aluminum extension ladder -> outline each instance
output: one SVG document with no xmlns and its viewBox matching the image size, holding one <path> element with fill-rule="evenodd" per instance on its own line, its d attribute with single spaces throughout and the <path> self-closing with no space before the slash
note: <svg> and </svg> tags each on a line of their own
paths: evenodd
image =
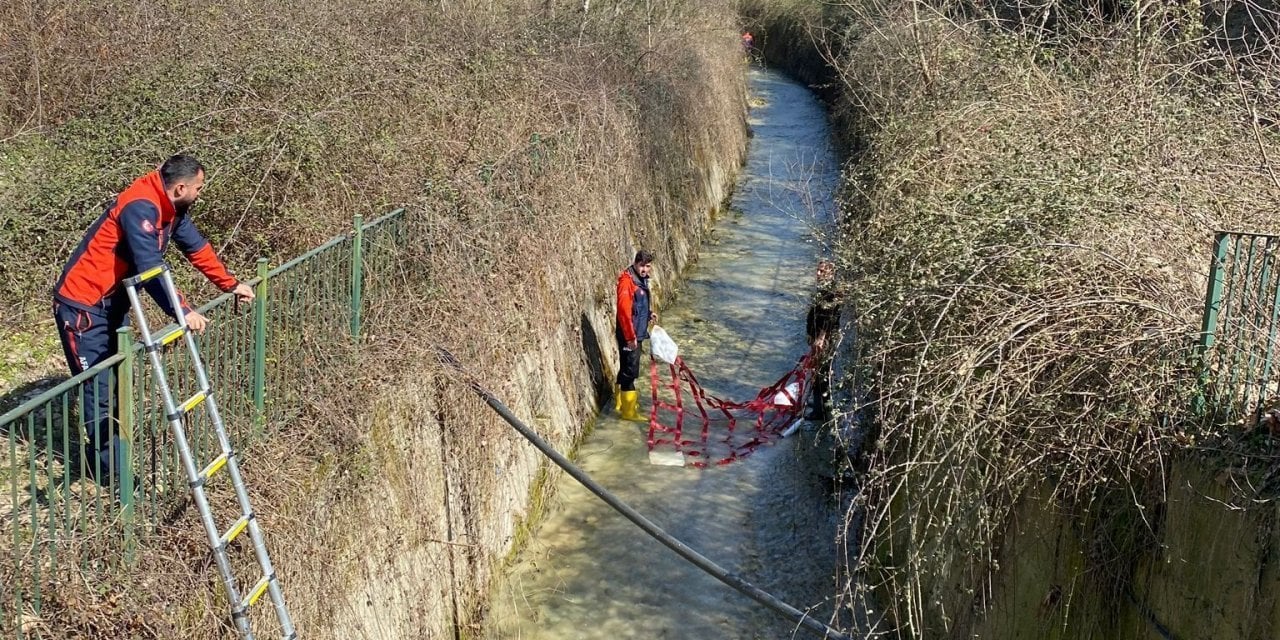
<svg viewBox="0 0 1280 640">
<path fill-rule="evenodd" d="M 232 608 L 232 617 L 241 640 L 254 640 L 248 613 L 249 608 L 257 602 L 265 592 L 269 593 L 280 624 L 283 640 L 295 640 L 297 636 L 288 612 L 278 580 L 269 558 L 262 534 L 253 512 L 245 485 L 240 474 L 237 458 L 224 427 L 194 337 L 188 329 L 169 269 L 163 264 L 124 280 L 134 317 L 151 363 L 167 417 L 173 432 L 192 495 L 205 529 Z M 162 348 L 184 337 L 199 386 L 195 394 L 180 405 L 175 404 L 174 396 L 169 386 L 161 354 Z M 150 333 L 138 292 L 139 285 L 160 276 L 164 291 L 177 315 L 177 328 L 156 339 Z M 228 471 L 238 499 L 241 516 L 224 534 L 220 532 L 214 520 L 205 492 L 205 484 L 223 467 Z M 184 417 L 202 405 L 216 429 L 221 453 L 202 469 L 197 469 L 184 427 Z M 263 575 L 245 596 L 241 595 L 228 558 L 228 545 L 247 528 Z"/>
</svg>

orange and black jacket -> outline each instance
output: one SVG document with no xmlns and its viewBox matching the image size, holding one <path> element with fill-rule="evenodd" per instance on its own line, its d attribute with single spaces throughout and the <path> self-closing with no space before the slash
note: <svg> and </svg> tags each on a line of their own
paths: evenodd
<svg viewBox="0 0 1280 640">
<path fill-rule="evenodd" d="M 104 315 L 116 304 L 129 304 L 123 293 L 122 280 L 162 264 L 164 252 L 171 238 L 190 262 L 221 290 L 230 291 L 238 284 L 187 215 L 178 215 L 163 187 L 159 173 L 153 171 L 138 179 L 117 197 L 91 226 L 68 262 L 54 288 L 54 300 L 81 310 Z M 170 316 L 177 316 L 157 279 L 143 286 Z M 179 293 L 183 314 L 191 310 Z"/>
<path fill-rule="evenodd" d="M 616 331 L 618 339 L 624 342 L 643 340 L 649 337 L 648 326 L 651 315 L 651 299 L 648 279 L 640 277 L 631 266 L 620 274 L 617 284 L 617 310 Z"/>
</svg>

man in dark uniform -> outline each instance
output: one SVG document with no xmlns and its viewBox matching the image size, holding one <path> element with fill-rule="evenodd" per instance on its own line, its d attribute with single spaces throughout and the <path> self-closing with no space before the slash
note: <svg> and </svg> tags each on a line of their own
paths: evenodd
<svg viewBox="0 0 1280 640">
<path fill-rule="evenodd" d="M 658 316 L 653 310 L 649 283 L 653 254 L 641 249 L 635 256 L 633 263 L 619 275 L 617 283 L 617 312 L 615 332 L 619 351 L 620 366 L 617 378 L 618 392 L 615 397 L 615 409 L 624 420 L 645 421 L 638 413 L 638 393 L 635 388 L 635 381 L 638 377 L 643 343 L 649 336 L 648 327 Z"/>
<path fill-rule="evenodd" d="M 836 337 L 839 331 L 840 317 L 840 302 L 835 287 L 835 266 L 830 260 L 821 260 L 817 268 L 817 291 L 806 318 L 806 332 L 815 358 L 810 410 L 805 418 L 824 422 L 830 420 L 830 390 L 831 364 Z"/>
</svg>

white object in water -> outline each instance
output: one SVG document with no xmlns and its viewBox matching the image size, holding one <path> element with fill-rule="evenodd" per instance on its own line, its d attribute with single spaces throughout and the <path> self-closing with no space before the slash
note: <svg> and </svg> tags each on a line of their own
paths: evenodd
<svg viewBox="0 0 1280 640">
<path fill-rule="evenodd" d="M 668 364 L 675 364 L 678 354 L 678 348 L 676 344 L 666 331 L 659 326 L 655 325 L 650 331 L 650 342 L 652 355 L 657 359 Z"/>
<path fill-rule="evenodd" d="M 791 406 L 800 400 L 799 396 L 800 390 L 798 382 L 792 382 L 787 385 L 784 390 L 776 393 L 773 400 L 774 406 Z"/>
<path fill-rule="evenodd" d="M 684 454 L 678 451 L 668 450 L 650 450 L 648 455 L 650 464 L 661 466 L 684 466 L 685 463 Z"/>
<path fill-rule="evenodd" d="M 800 426 L 804 420 L 803 418 L 797 418 L 784 430 L 781 433 L 781 437 L 786 438 L 793 434 Z"/>
</svg>

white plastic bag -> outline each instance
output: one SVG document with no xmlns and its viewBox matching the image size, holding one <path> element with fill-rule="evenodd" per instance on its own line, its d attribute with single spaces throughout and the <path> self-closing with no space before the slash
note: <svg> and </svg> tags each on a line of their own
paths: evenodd
<svg viewBox="0 0 1280 640">
<path fill-rule="evenodd" d="M 668 335 L 666 331 L 659 326 L 655 325 L 650 331 L 650 338 L 651 352 L 654 358 L 669 364 L 675 364 L 678 354 L 678 347 L 672 338 Z"/>
<path fill-rule="evenodd" d="M 776 393 L 772 403 L 776 406 L 792 406 L 793 402 L 801 401 L 798 397 L 800 390 L 798 382 L 791 382 L 785 388 L 785 390 L 781 390 Z"/>
</svg>

